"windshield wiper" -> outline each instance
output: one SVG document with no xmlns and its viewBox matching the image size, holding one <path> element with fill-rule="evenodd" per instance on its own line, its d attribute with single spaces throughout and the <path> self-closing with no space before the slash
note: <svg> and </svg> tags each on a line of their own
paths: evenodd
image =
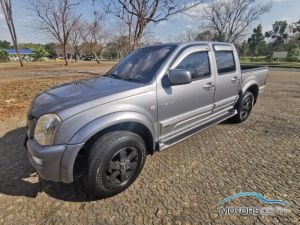
<svg viewBox="0 0 300 225">
<path fill-rule="evenodd" d="M 110 74 L 103 75 L 105 76 L 117 79 L 120 79 L 128 81 L 137 82 L 142 83 L 142 81 L 136 79 L 131 77 L 122 77 L 116 74 L 112 74 L 114 73 Z"/>
<path fill-rule="evenodd" d="M 103 76 L 105 76 L 117 79 L 124 79 L 116 74 L 106 74 Z"/>
<path fill-rule="evenodd" d="M 132 81 L 135 82 L 142 83 L 142 81 L 131 77 L 124 77 L 120 78 L 128 81 Z"/>
</svg>

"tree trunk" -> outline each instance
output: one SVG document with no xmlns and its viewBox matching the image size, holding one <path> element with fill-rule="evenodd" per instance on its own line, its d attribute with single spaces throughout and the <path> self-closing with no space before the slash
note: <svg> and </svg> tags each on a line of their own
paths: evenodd
<svg viewBox="0 0 300 225">
<path fill-rule="evenodd" d="M 93 50 L 93 54 L 97 63 L 100 64 L 100 61 L 97 54 L 95 50 L 93 48 L 92 52 Z"/>
<path fill-rule="evenodd" d="M 66 50 L 66 46 L 64 43 L 63 48 L 63 52 L 65 64 L 65 66 L 68 66 L 68 62 Z"/>
<path fill-rule="evenodd" d="M 19 53 L 18 47 L 15 45 L 16 54 L 19 59 L 20 65 L 22 68 L 23 66 L 23 62 L 21 57 Z"/>
<path fill-rule="evenodd" d="M 75 60 L 76 63 L 77 61 L 77 54 L 78 50 L 76 46 L 75 48 L 74 54 Z"/>
</svg>

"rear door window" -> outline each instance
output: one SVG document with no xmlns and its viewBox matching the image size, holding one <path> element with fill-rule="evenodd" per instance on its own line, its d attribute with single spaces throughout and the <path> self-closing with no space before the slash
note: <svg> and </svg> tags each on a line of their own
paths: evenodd
<svg viewBox="0 0 300 225">
<path fill-rule="evenodd" d="M 218 51 L 214 54 L 216 55 L 216 60 L 217 64 L 218 74 L 221 75 L 229 73 L 232 73 L 236 71 L 236 68 L 234 56 L 232 51 Z"/>
</svg>

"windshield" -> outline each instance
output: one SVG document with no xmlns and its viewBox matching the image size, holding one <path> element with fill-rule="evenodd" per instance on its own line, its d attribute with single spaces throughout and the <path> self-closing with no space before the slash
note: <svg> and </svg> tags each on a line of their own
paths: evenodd
<svg viewBox="0 0 300 225">
<path fill-rule="evenodd" d="M 130 80 L 133 81 L 147 83 L 153 79 L 153 78 L 164 61 L 176 47 L 175 45 L 165 45 L 161 46 L 154 46 L 137 49 L 126 57 L 119 63 L 109 71 L 106 75 L 118 79 Z"/>
</svg>

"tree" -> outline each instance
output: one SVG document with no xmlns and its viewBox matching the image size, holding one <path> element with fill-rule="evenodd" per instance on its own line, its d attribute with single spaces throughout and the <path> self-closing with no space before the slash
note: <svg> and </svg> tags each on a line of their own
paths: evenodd
<svg viewBox="0 0 300 225">
<path fill-rule="evenodd" d="M 197 29 L 191 28 L 187 28 L 184 32 L 179 35 L 178 40 L 181 41 L 196 41 L 199 33 Z"/>
<path fill-rule="evenodd" d="M 287 41 L 289 37 L 288 32 L 288 25 L 287 21 L 275 21 L 275 22 L 272 26 L 272 30 L 265 33 L 265 37 L 271 39 L 272 41 L 272 47 L 276 50 Z"/>
<path fill-rule="evenodd" d="M 44 47 L 40 46 L 38 47 L 32 48 L 32 49 L 35 53 L 34 57 L 33 57 L 35 61 L 40 61 L 45 57 L 49 56 L 49 54 L 45 49 Z"/>
<path fill-rule="evenodd" d="M 98 64 L 100 63 L 100 59 L 99 57 L 103 51 L 105 42 L 108 35 L 104 28 L 102 24 L 104 19 L 104 15 L 97 11 L 95 5 L 95 0 L 92 0 L 93 8 L 93 18 L 92 22 L 83 24 L 80 28 L 81 37 L 83 41 L 84 50 L 89 52 L 93 55 L 95 59 Z"/>
<path fill-rule="evenodd" d="M 264 38 L 265 40 L 264 34 L 262 32 L 262 28 L 261 24 L 254 28 L 253 33 L 249 39 L 248 38 L 248 42 L 249 52 L 253 60 L 254 55 L 258 56 L 260 52 L 260 48 L 265 44 Z"/>
<path fill-rule="evenodd" d="M 108 43 L 106 49 L 105 48 L 105 53 L 106 57 L 112 58 L 116 58 L 119 60 L 121 59 L 129 53 L 128 44 L 128 37 L 126 36 L 117 36 L 113 38 L 113 40 Z"/>
<path fill-rule="evenodd" d="M 72 47 L 74 51 L 74 54 L 75 62 L 77 62 L 78 57 L 80 53 L 81 46 L 83 38 L 82 33 L 83 33 L 82 30 L 84 25 L 79 22 L 81 21 L 77 21 L 77 22 L 74 27 L 70 35 L 70 40 Z"/>
<path fill-rule="evenodd" d="M 213 38 L 214 36 L 212 32 L 208 30 L 204 30 L 204 31 L 199 32 L 197 36 L 196 40 L 203 41 L 209 41 L 213 40 Z"/>
<path fill-rule="evenodd" d="M 246 56 L 247 56 L 247 55 L 249 51 L 249 45 L 247 41 L 245 40 L 240 44 L 239 44 L 236 46 L 240 57 L 242 58 Z"/>
<path fill-rule="evenodd" d="M 271 61 L 272 55 L 274 51 L 278 51 L 280 47 L 282 47 L 288 39 L 288 25 L 287 21 L 275 21 L 275 22 L 272 26 L 272 30 L 265 33 L 265 37 L 271 40 L 271 42 L 269 45 L 269 62 Z"/>
<path fill-rule="evenodd" d="M 81 35 L 81 37 L 83 41 L 82 47 L 84 47 L 85 51 L 93 55 L 95 59 L 98 64 L 100 63 L 99 55 L 100 55 L 103 49 L 103 44 L 105 36 L 103 29 L 100 24 L 100 19 L 96 19 L 97 17 L 96 15 L 92 23 L 87 23 L 80 29 Z"/>
<path fill-rule="evenodd" d="M 215 34 L 215 39 L 218 41 L 230 42 L 234 43 L 238 42 L 240 38 L 242 38 L 249 27 L 262 15 L 270 11 L 271 7 L 271 3 L 264 4 L 262 3 L 256 3 L 259 1 L 253 0 L 228 0 L 226 1 L 214 1 L 204 8 L 204 13 L 202 17 L 206 22 L 207 20 L 206 28 L 212 30 Z"/>
<path fill-rule="evenodd" d="M 203 2 L 198 0 L 192 2 L 187 0 L 107 0 L 103 2 L 107 12 L 117 17 L 127 25 L 128 29 L 128 40 L 132 49 L 140 48 L 141 40 L 147 27 L 152 23 L 157 23 L 168 20 L 169 17 L 180 13 L 185 13 L 189 10 Z"/>
<path fill-rule="evenodd" d="M 45 50 L 49 53 L 49 57 L 53 57 L 57 55 L 56 50 L 57 44 L 56 44 L 52 42 L 50 43 L 46 43 L 44 46 Z"/>
<path fill-rule="evenodd" d="M 11 43 L 5 40 L 1 41 L 3 40 L 0 40 L 0 49 L 10 49 L 11 47 Z"/>
<path fill-rule="evenodd" d="M 299 52 L 300 54 L 300 49 L 298 45 L 296 44 L 291 44 L 288 49 L 288 55 L 287 57 L 288 61 L 294 62 L 298 60 Z"/>
<path fill-rule="evenodd" d="M 66 67 L 68 64 L 66 48 L 69 41 L 70 34 L 75 25 L 79 20 L 82 14 L 76 14 L 75 11 L 76 7 L 80 4 L 80 0 L 54 0 L 50 1 L 46 0 L 29 0 L 30 4 L 31 4 L 31 8 L 37 20 L 36 20 L 40 29 L 48 33 L 55 39 L 58 41 L 63 51 L 63 54 Z"/>
<path fill-rule="evenodd" d="M 292 30 L 297 40 L 300 40 L 300 20 L 295 23 L 293 23 L 292 28 Z"/>
<path fill-rule="evenodd" d="M 0 50 L 0 62 L 8 62 L 9 60 L 9 54 L 6 52 L 2 50 Z"/>
<path fill-rule="evenodd" d="M 184 32 L 179 35 L 177 39 L 179 41 L 209 41 L 213 40 L 213 36 L 215 36 L 208 30 L 204 30 L 201 28 L 196 29 L 194 28 L 187 28 Z"/>
<path fill-rule="evenodd" d="M 18 45 L 17 36 L 14 24 L 13 16 L 12 5 L 11 0 L 0 0 L 1 5 L 6 21 L 8 27 L 12 40 L 14 47 L 16 51 L 17 56 L 19 60 L 21 67 L 23 67 L 23 64 L 22 59 L 19 53 Z"/>
</svg>

